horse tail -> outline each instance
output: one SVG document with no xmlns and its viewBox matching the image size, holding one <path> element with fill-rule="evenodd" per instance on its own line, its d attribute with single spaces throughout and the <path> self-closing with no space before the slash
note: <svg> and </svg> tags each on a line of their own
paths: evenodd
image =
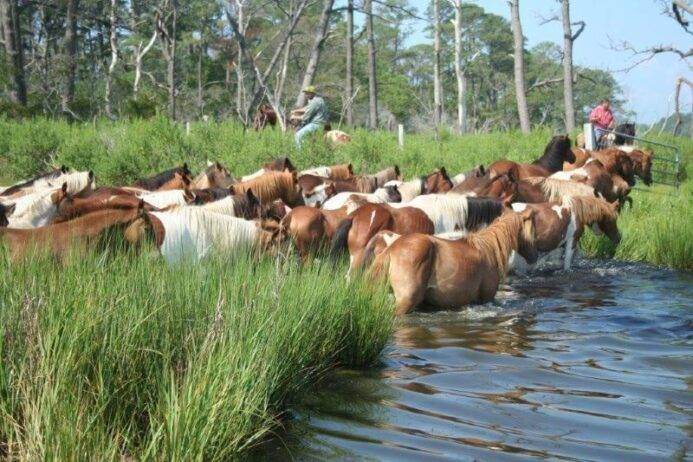
<svg viewBox="0 0 693 462">
<path fill-rule="evenodd" d="M 368 242 L 364 250 L 363 255 L 358 265 L 351 269 L 352 272 L 359 272 L 371 267 L 375 258 L 387 250 L 390 246 L 399 236 L 390 231 L 380 231 L 373 236 Z M 389 240 L 384 236 L 390 235 L 392 240 Z"/>
<path fill-rule="evenodd" d="M 347 246 L 348 236 L 352 226 L 353 222 L 353 218 L 346 218 L 340 222 L 334 235 L 332 239 L 331 245 L 330 252 L 331 257 L 336 259 L 343 251 Z"/>
</svg>

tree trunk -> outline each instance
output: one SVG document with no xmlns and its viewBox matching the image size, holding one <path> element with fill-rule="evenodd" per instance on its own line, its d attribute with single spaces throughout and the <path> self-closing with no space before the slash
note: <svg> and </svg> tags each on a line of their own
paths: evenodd
<svg viewBox="0 0 693 462">
<path fill-rule="evenodd" d="M 330 18 L 334 0 L 325 0 L 322 12 L 319 21 L 314 43 L 310 54 L 308 64 L 303 79 L 301 89 L 313 84 L 313 80 L 317 67 L 322 48 L 327 35 Z M 300 90 L 296 102 L 296 107 L 303 107 L 306 103 L 306 95 Z"/>
<path fill-rule="evenodd" d="M 111 55 L 111 60 L 108 69 L 106 78 L 105 101 L 105 112 L 109 118 L 113 118 L 111 101 L 112 97 L 112 78 L 115 67 L 117 63 L 118 56 L 117 43 L 117 0 L 111 0 L 109 20 L 110 25 L 109 40 Z"/>
<path fill-rule="evenodd" d="M 347 5 L 346 27 L 347 31 L 346 42 L 346 68 L 345 91 L 345 102 L 346 106 L 345 110 L 346 124 L 353 127 L 353 112 L 351 99 L 353 95 L 353 55 L 354 37 L 353 39 L 354 25 L 353 21 L 354 13 L 354 5 L 353 0 L 348 0 Z"/>
<path fill-rule="evenodd" d="M 281 68 L 278 74 L 277 83 L 274 94 L 274 98 L 276 102 L 280 105 L 283 97 L 284 89 L 288 70 L 288 66 L 290 55 L 292 42 L 291 37 L 289 37 L 284 51 L 284 55 Z"/>
<path fill-rule="evenodd" d="M 172 16 L 172 23 L 170 37 L 170 49 L 167 70 L 167 78 L 169 89 L 169 115 L 174 121 L 176 118 L 176 70 L 176 40 L 177 18 L 178 9 L 177 0 L 171 0 Z"/>
<path fill-rule="evenodd" d="M 237 82 L 236 93 L 236 106 L 237 114 L 242 118 L 244 123 L 248 123 L 246 116 L 248 112 L 245 102 L 245 79 L 243 69 L 242 48 L 239 41 L 237 44 L 238 61 L 236 64 L 236 78 Z M 238 33 L 245 38 L 245 18 L 242 0 L 236 2 L 237 7 L 238 25 L 239 28 Z"/>
<path fill-rule="evenodd" d="M 523 37 L 519 11 L 519 0 L 508 0 L 510 6 L 514 43 L 514 75 L 516 94 L 517 107 L 521 130 L 524 133 L 530 133 L 530 122 L 525 90 L 524 62 L 523 49 Z"/>
<path fill-rule="evenodd" d="M 0 26 L 2 27 L 7 67 L 12 70 L 13 87 L 9 93 L 10 100 L 14 103 L 26 106 L 26 86 L 24 74 L 24 58 L 19 17 L 18 7 L 15 0 L 0 0 Z"/>
<path fill-rule="evenodd" d="M 368 45 L 368 69 L 369 91 L 369 125 L 371 129 L 377 129 L 379 124 L 378 117 L 377 87 L 376 66 L 376 50 L 374 40 L 372 9 L 372 0 L 364 0 L 364 12 L 366 15 L 366 29 Z"/>
<path fill-rule="evenodd" d="M 139 89 L 139 83 L 141 79 L 142 67 L 142 61 L 144 57 L 150 50 L 154 44 L 158 36 L 158 32 L 156 28 L 150 40 L 146 46 L 143 49 L 141 40 L 135 50 L 135 75 L 133 85 L 133 95 L 136 99 Z"/>
<path fill-rule="evenodd" d="M 563 75 L 564 93 L 564 103 L 566 131 L 571 134 L 575 129 L 575 116 L 573 86 L 573 63 L 572 59 L 573 49 L 573 39 L 570 20 L 570 9 L 569 0 L 561 0 L 562 6 L 562 18 L 564 37 L 563 64 L 564 76 Z"/>
<path fill-rule="evenodd" d="M 197 72 L 197 98 L 198 116 L 202 118 L 204 105 L 203 94 L 202 69 L 202 63 L 204 50 L 204 46 L 202 44 L 198 44 L 198 49 Z"/>
<path fill-rule="evenodd" d="M 461 0 L 454 0 L 453 3 L 455 10 L 454 28 L 455 38 L 455 72 L 457 83 L 457 127 L 460 134 L 466 133 L 467 129 L 467 115 L 466 100 L 467 84 L 466 73 L 462 61 L 462 5 Z"/>
<path fill-rule="evenodd" d="M 434 98 L 434 124 L 437 130 L 442 122 L 442 115 L 443 111 L 442 106 L 442 88 L 440 71 L 441 63 L 440 25 L 440 0 L 433 0 L 434 20 L 434 59 L 433 68 Z"/>
<path fill-rule="evenodd" d="M 62 111 L 73 114 L 69 107 L 74 100 L 76 68 L 77 66 L 76 60 L 77 42 L 77 23 L 76 14 L 79 4 L 79 0 L 67 0 L 67 4 L 63 50 L 63 56 L 65 67 L 64 84 L 61 99 Z"/>
</svg>

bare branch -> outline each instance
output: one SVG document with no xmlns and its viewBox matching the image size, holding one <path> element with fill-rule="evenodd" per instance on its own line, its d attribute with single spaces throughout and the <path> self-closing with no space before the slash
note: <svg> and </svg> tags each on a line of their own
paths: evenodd
<svg viewBox="0 0 693 462">
<path fill-rule="evenodd" d="M 578 30 L 574 33 L 572 35 L 570 40 L 574 42 L 581 35 L 584 30 L 586 26 L 586 25 L 585 21 L 577 21 L 572 23 L 571 22 L 571 26 L 578 25 L 580 26 Z"/>
<path fill-rule="evenodd" d="M 634 57 L 638 58 L 632 64 L 622 69 L 616 70 L 616 72 L 628 72 L 641 64 L 649 61 L 659 54 L 672 53 L 677 55 L 688 65 L 689 69 L 693 69 L 688 60 L 693 54 L 693 47 L 687 50 L 682 50 L 670 45 L 661 45 L 655 46 L 645 49 L 636 49 L 633 45 L 628 42 L 622 42 L 621 44 L 615 45 L 611 44 L 611 49 L 618 51 L 630 51 Z"/>
</svg>

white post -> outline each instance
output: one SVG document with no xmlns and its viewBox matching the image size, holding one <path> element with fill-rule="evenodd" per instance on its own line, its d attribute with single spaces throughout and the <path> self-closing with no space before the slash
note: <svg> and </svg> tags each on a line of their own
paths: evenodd
<svg viewBox="0 0 693 462">
<path fill-rule="evenodd" d="M 591 151 L 595 149 L 595 139 L 593 131 L 592 123 L 585 123 L 583 126 L 583 133 L 585 141 L 585 149 Z"/>
<path fill-rule="evenodd" d="M 398 144 L 401 150 L 404 148 L 404 127 L 402 124 L 398 124 Z"/>
<path fill-rule="evenodd" d="M 185 124 L 186 130 L 186 135 L 189 136 L 190 134 L 190 121 L 186 121 L 186 126 Z"/>
</svg>

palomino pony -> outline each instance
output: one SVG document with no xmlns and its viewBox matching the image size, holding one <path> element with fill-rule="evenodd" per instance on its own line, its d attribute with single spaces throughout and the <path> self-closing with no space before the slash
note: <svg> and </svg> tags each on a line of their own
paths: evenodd
<svg viewBox="0 0 693 462">
<path fill-rule="evenodd" d="M 111 234 L 106 231 L 114 231 L 124 227 L 138 217 L 140 208 L 112 209 L 97 211 L 69 221 L 33 229 L 22 229 L 0 228 L 0 242 L 4 242 L 9 249 L 12 260 L 16 261 L 28 255 L 31 250 L 35 249 L 48 251 L 55 257 L 62 259 L 72 250 L 83 251 Z"/>
<path fill-rule="evenodd" d="M 246 181 L 242 181 L 233 185 L 229 189 L 235 194 L 241 194 L 251 189 L 257 198 L 264 204 L 269 203 L 277 199 L 281 199 L 289 206 L 303 205 L 303 199 L 300 188 L 297 182 L 297 175 L 295 171 L 284 170 L 279 172 L 275 171 L 270 171 L 252 180 Z"/>
<path fill-rule="evenodd" d="M 530 164 L 523 164 L 508 160 L 500 160 L 493 163 L 486 169 L 491 172 L 492 176 L 496 176 L 512 172 L 515 179 L 523 179 L 528 177 L 543 176 L 545 177 L 562 170 L 564 162 L 575 162 L 575 157 L 571 149 L 571 143 L 570 138 L 566 135 L 557 135 L 552 138 L 546 147 L 544 153 L 541 157 Z"/>
<path fill-rule="evenodd" d="M 586 196 L 568 196 L 563 198 L 562 202 L 553 202 L 537 204 L 516 203 L 512 205 L 513 210 L 520 212 L 530 210 L 534 211 L 536 232 L 535 246 L 540 255 L 548 260 L 552 259 L 551 253 L 564 245 L 563 269 L 568 270 L 571 265 L 574 252 L 583 233 L 585 227 L 591 226 L 603 233 L 617 246 L 620 241 L 620 234 L 617 226 L 618 210 L 618 202 L 609 203 L 592 195 Z M 512 263 L 513 268 L 522 269 L 528 265 L 519 258 L 515 257 Z"/>
<path fill-rule="evenodd" d="M 193 179 L 190 186 L 194 189 L 226 188 L 227 188 L 236 181 L 235 180 L 227 168 L 218 162 L 208 162 L 206 169 Z"/>
<path fill-rule="evenodd" d="M 208 211 L 197 207 L 186 207 L 167 212 L 148 212 L 131 223 L 125 231 L 126 240 L 134 245 L 141 243 L 147 237 L 154 241 L 161 254 L 170 265 L 186 260 L 199 261 L 211 254 L 233 255 L 243 251 L 252 249 L 264 251 L 269 249 L 276 241 L 279 232 L 270 232 L 263 229 L 261 223 Z"/>
<path fill-rule="evenodd" d="M 184 184 L 189 184 L 192 182 L 191 173 L 186 162 L 183 165 L 157 174 L 153 176 L 137 180 L 134 184 L 133 187 L 151 191 L 177 189 L 182 189 Z"/>
<path fill-rule="evenodd" d="M 422 234 L 412 234 L 398 238 L 388 247 L 375 256 L 370 273 L 376 278 L 387 277 L 393 290 L 396 302 L 396 314 L 402 315 L 414 310 L 423 303 L 445 309 L 454 309 L 472 303 L 484 303 L 492 301 L 500 284 L 507 274 L 509 257 L 514 250 L 532 263 L 536 262 L 537 252 L 534 244 L 535 233 L 532 209 L 521 213 L 507 212 L 485 229 L 458 240 L 448 240 Z"/>
</svg>

